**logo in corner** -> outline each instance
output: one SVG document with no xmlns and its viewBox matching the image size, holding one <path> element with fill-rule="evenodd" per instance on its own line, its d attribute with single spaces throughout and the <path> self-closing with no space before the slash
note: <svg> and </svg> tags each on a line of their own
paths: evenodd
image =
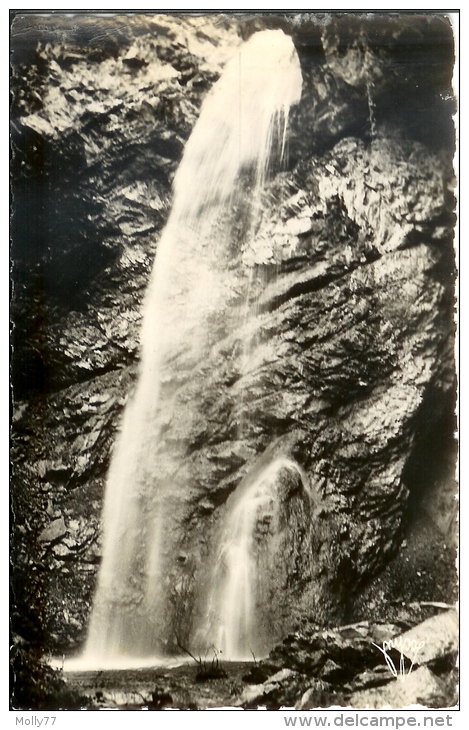
<svg viewBox="0 0 469 730">
<path fill-rule="evenodd" d="M 404 680 L 410 675 L 415 664 L 419 653 L 425 645 L 425 642 L 418 642 L 400 637 L 383 642 L 381 646 L 373 642 L 370 642 L 383 654 L 387 667 L 394 678 Z M 390 654 L 392 650 L 399 652 L 399 664 L 397 668 Z M 406 667 L 406 658 L 408 663 L 410 660 L 410 666 Z"/>
</svg>

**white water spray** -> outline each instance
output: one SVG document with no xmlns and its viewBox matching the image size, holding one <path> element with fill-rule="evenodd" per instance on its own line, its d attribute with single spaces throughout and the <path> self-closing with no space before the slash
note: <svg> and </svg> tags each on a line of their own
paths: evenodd
<svg viewBox="0 0 469 730">
<path fill-rule="evenodd" d="M 162 234 L 144 306 L 140 370 L 136 390 L 126 408 L 108 474 L 103 515 L 104 535 L 103 555 L 85 654 L 91 664 L 165 654 L 167 628 L 175 609 L 170 600 L 171 587 L 167 581 L 181 519 L 190 496 L 191 482 L 177 472 L 185 448 L 184 441 L 165 443 L 165 429 L 172 417 L 171 405 L 178 392 L 178 372 L 197 368 L 211 347 L 209 322 L 238 300 L 250 274 L 242 268 L 241 250 L 233 253 L 232 219 L 236 217 L 233 208 L 246 195 L 242 185 L 250 179 L 249 205 L 244 204 L 248 235 L 255 227 L 260 195 L 274 153 L 283 156 L 289 109 L 301 96 L 302 78 L 298 59 L 291 39 L 281 31 L 266 31 L 256 34 L 240 48 L 204 102 L 200 116 L 188 142 L 174 182 L 174 204 L 167 226 Z M 197 403 L 188 404 L 185 414 L 188 425 L 197 413 Z M 236 318 L 225 316 L 225 332 L 236 325 Z"/>
<path fill-rule="evenodd" d="M 282 518 L 281 511 L 283 505 L 279 496 L 282 486 L 282 475 L 288 479 L 292 474 L 300 478 L 305 496 L 309 494 L 309 486 L 306 477 L 296 462 L 286 457 L 279 457 L 269 463 L 245 489 L 233 495 L 226 514 L 217 551 L 218 556 L 213 574 L 208 619 L 208 629 L 205 640 L 208 645 L 213 645 L 226 660 L 251 660 L 253 656 L 262 657 L 270 640 L 269 629 L 262 625 L 269 597 L 263 595 L 263 572 L 276 567 L 271 564 L 273 556 L 265 555 L 266 550 L 272 552 L 273 542 L 280 531 Z"/>
</svg>

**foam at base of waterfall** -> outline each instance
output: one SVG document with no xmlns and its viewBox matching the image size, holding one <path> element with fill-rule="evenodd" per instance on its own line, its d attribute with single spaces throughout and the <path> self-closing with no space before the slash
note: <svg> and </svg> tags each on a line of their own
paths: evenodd
<svg viewBox="0 0 469 730">
<path fill-rule="evenodd" d="M 113 670 L 122 670 L 156 668 L 165 668 L 170 669 L 189 664 L 194 661 L 188 657 L 147 657 L 149 658 L 118 656 L 105 659 L 101 657 L 94 657 L 87 654 L 82 656 L 74 657 L 63 659 L 56 657 L 51 658 L 48 663 L 53 669 L 63 670 L 64 673 Z"/>
</svg>

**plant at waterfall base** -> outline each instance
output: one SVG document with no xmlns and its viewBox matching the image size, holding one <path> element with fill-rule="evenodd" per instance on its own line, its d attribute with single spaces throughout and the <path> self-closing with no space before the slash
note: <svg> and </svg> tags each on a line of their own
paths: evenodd
<svg viewBox="0 0 469 730">
<path fill-rule="evenodd" d="M 177 646 L 194 660 L 198 666 L 198 670 L 195 677 L 196 681 L 205 681 L 215 679 L 227 678 L 227 672 L 219 665 L 219 656 L 220 652 L 214 647 L 212 647 L 213 654 L 211 659 L 207 659 L 207 654 L 203 659 L 200 655 L 197 657 L 190 652 L 186 647 L 181 644 L 177 637 Z"/>
<path fill-rule="evenodd" d="M 175 629 L 174 633 L 176 646 L 184 653 L 191 657 L 199 667 L 195 677 L 196 681 L 202 681 L 225 678 L 228 674 L 219 666 L 219 651 L 213 645 L 211 658 L 207 658 L 208 652 L 203 657 L 196 656 L 187 648 L 186 643 L 189 634 L 188 629 L 192 622 L 192 615 L 193 607 L 192 592 L 195 581 L 195 564 L 188 562 L 184 563 L 186 572 L 175 582 L 169 595 Z"/>
</svg>

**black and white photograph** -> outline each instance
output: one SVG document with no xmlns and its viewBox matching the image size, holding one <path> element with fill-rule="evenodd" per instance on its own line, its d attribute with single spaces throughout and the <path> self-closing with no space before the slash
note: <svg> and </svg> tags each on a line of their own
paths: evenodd
<svg viewBox="0 0 469 730">
<path fill-rule="evenodd" d="M 445 11 L 10 11 L 10 318 L 11 322 L 10 577 L 11 711 L 264 709 L 305 711 L 406 709 L 453 710 L 459 707 L 458 674 L 458 313 L 457 22 Z"/>
</svg>

